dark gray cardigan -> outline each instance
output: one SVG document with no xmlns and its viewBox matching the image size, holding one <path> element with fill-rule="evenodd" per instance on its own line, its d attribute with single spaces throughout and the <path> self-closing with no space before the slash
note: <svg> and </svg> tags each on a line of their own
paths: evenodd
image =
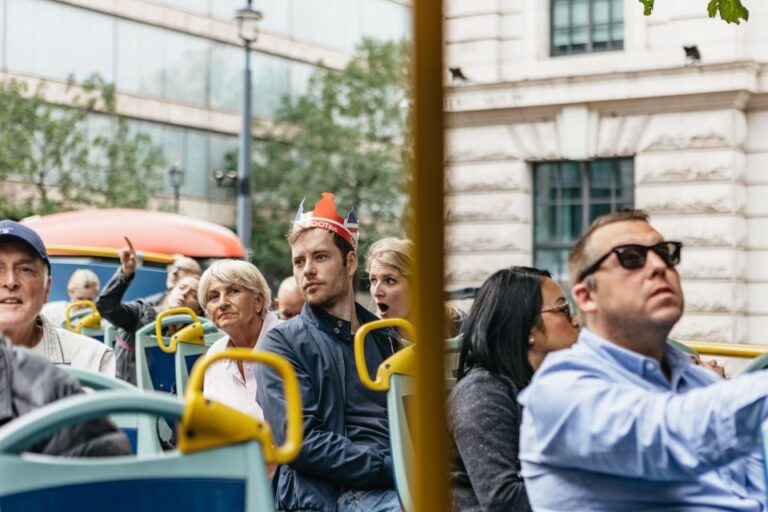
<svg viewBox="0 0 768 512">
<path fill-rule="evenodd" d="M 475 367 L 457 383 L 450 395 L 449 402 L 450 424 L 454 454 L 451 475 L 453 494 L 453 507 L 455 511 L 531 511 L 523 481 L 520 475 L 519 448 L 519 430 L 522 417 L 522 409 L 516 399 L 518 391 L 510 379 Z"/>
</svg>

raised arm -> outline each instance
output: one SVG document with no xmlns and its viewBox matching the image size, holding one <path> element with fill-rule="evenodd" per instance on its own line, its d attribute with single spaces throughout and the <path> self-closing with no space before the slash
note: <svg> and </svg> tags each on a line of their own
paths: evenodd
<svg viewBox="0 0 768 512">
<path fill-rule="evenodd" d="M 135 330 L 138 326 L 141 316 L 141 306 L 136 303 L 122 303 L 123 297 L 126 291 L 134 277 L 137 264 L 136 253 L 127 237 L 128 246 L 120 250 L 120 258 L 121 266 L 104 287 L 96 301 L 97 307 L 101 314 L 114 325 L 129 331 Z"/>
<path fill-rule="evenodd" d="M 682 480 L 705 473 L 756 451 L 760 444 L 760 426 L 768 417 L 768 375 L 763 371 L 720 382 L 681 394 L 649 391 L 607 381 L 596 375 L 587 375 L 576 369 L 543 374 L 521 397 L 524 408 L 523 434 L 521 438 L 522 458 L 552 465 L 654 480 Z"/>
<path fill-rule="evenodd" d="M 278 354 L 286 358 L 296 370 L 301 391 L 303 411 L 304 439 L 299 456 L 291 463 L 291 467 L 307 475 L 354 488 L 393 487 L 393 471 L 391 457 L 368 447 L 360 446 L 353 443 L 346 437 L 324 429 L 318 413 L 319 404 L 309 375 L 281 333 L 271 330 L 259 349 Z M 281 381 L 273 371 L 263 366 L 256 366 L 257 386 L 257 399 L 263 410 L 265 419 L 272 427 L 277 443 L 283 442 L 286 422 L 284 398 Z"/>
</svg>

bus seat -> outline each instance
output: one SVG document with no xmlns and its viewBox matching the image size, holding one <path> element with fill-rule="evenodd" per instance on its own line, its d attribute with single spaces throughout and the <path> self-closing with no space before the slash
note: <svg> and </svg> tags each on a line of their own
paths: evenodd
<svg viewBox="0 0 768 512">
<path fill-rule="evenodd" d="M 117 335 L 117 328 L 111 324 L 107 324 L 104 330 L 104 344 L 113 350 L 115 346 L 115 342 Z"/>
<path fill-rule="evenodd" d="M 65 319 L 60 326 L 67 330 L 93 338 L 104 343 L 104 329 L 110 323 L 103 319 L 94 302 L 87 300 L 79 300 L 69 303 L 65 310 Z"/>
<path fill-rule="evenodd" d="M 189 370 L 195 362 L 222 334 L 209 320 L 201 320 L 190 308 L 173 308 L 160 313 L 154 323 L 146 325 L 136 332 L 136 380 L 138 388 L 169 392 L 175 392 L 178 396 L 182 396 L 189 376 Z M 169 325 L 186 324 L 183 328 L 170 337 L 162 335 L 162 329 Z"/>
<path fill-rule="evenodd" d="M 115 423 L 126 435 L 130 442 L 133 453 L 157 453 L 163 450 L 158 440 L 155 424 L 155 420 L 142 415 L 130 414 L 117 414 L 110 417 Z M 69 365 L 58 365 L 59 368 L 79 382 L 83 387 L 95 392 L 111 390 L 118 390 L 138 392 L 138 388 L 127 382 L 97 373 L 73 367 Z"/>
<path fill-rule="evenodd" d="M 354 343 L 356 368 L 362 383 L 371 390 L 387 391 L 387 400 L 388 422 L 396 488 L 402 509 L 406 512 L 412 512 L 414 508 L 411 481 L 413 446 L 408 412 L 415 392 L 415 383 L 413 378 L 416 367 L 415 359 L 417 346 L 414 328 L 411 323 L 403 319 L 394 318 L 371 322 L 361 326 L 356 333 Z M 374 329 L 396 327 L 402 329 L 413 343 L 386 359 L 377 370 L 376 379 L 372 380 L 365 362 L 364 351 L 366 335 Z M 458 353 L 460 345 L 460 336 L 446 341 L 446 355 Z M 450 391 L 455 384 L 456 379 L 451 370 L 450 376 L 446 378 L 446 390 Z"/>
<path fill-rule="evenodd" d="M 276 355 L 241 350 L 217 354 L 201 361 L 190 377 L 190 388 L 185 395 L 186 403 L 165 394 L 112 390 L 70 397 L 48 405 L 9 423 L 0 429 L 0 511 L 11 512 L 109 510 L 118 512 L 219 511 L 274 511 L 274 502 L 266 468 L 269 463 L 288 464 L 300 451 L 302 439 L 302 409 L 297 378 L 289 363 Z M 24 449 L 65 426 L 109 415 L 125 413 L 158 416 L 181 422 L 179 429 L 179 449 L 157 454 L 104 458 L 69 458 L 23 453 Z M 201 392 L 203 374 L 209 363 L 230 357 L 273 366 L 283 378 L 288 411 L 286 442 L 276 448 L 268 425 L 245 414 L 204 399 Z"/>
</svg>

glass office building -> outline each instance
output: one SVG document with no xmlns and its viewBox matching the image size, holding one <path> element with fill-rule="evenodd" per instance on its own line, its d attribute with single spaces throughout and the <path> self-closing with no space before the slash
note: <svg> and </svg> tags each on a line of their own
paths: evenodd
<svg viewBox="0 0 768 512">
<path fill-rule="evenodd" d="M 179 156 L 186 174 L 181 196 L 188 201 L 227 204 L 233 198 L 231 189 L 218 188 L 210 173 L 224 165 L 224 155 L 237 147 L 244 53 L 233 17 L 236 10 L 245 6 L 245 0 L 23 0 L 0 0 L 0 70 L 5 78 L 41 79 L 52 84 L 62 84 L 71 76 L 79 81 L 95 73 L 117 86 L 119 113 L 128 117 L 133 128 L 149 133 L 168 158 Z M 261 35 L 252 52 L 253 113 L 256 120 L 267 124 L 284 95 L 302 94 L 318 61 L 331 68 L 341 68 L 361 38 L 400 39 L 410 31 L 410 9 L 403 0 L 255 0 L 253 7 L 262 11 Z M 94 116 L 88 128 L 96 131 L 108 128 L 106 119 Z M 160 195 L 171 194 L 167 178 Z"/>
</svg>

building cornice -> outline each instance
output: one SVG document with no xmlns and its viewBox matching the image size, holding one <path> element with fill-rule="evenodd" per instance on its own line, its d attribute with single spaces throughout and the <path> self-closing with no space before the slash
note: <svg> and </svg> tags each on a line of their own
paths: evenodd
<svg viewBox="0 0 768 512">
<path fill-rule="evenodd" d="M 516 122 L 533 121 L 552 118 L 565 105 L 588 105 L 590 109 L 608 115 L 630 115 L 640 113 L 720 109 L 725 108 L 748 109 L 768 106 L 768 81 L 761 76 L 768 66 L 751 61 L 603 73 L 593 75 L 563 76 L 522 80 L 483 85 L 467 85 L 446 88 L 445 106 L 449 124 L 484 123 L 495 121 Z"/>
</svg>

